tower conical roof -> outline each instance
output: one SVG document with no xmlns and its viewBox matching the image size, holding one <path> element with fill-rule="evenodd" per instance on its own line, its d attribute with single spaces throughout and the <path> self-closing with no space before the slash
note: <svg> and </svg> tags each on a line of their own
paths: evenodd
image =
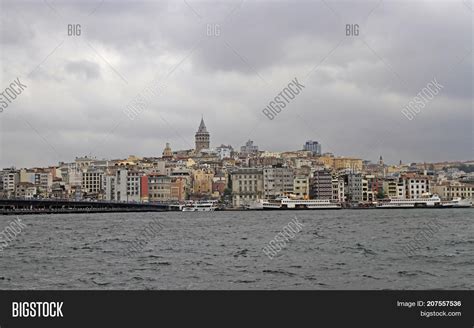
<svg viewBox="0 0 474 328">
<path fill-rule="evenodd" d="M 203 118 L 202 117 L 197 133 L 208 133 L 208 132 L 205 125 Z"/>
</svg>

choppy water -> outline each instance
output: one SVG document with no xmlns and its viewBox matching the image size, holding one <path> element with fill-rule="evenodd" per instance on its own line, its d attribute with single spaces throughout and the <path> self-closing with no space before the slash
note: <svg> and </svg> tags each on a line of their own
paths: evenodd
<svg viewBox="0 0 474 328">
<path fill-rule="evenodd" d="M 415 289 L 474 289 L 474 232 L 473 209 L 420 210 L 362 210 L 254 212 L 79 214 L 36 216 L 22 216 L 21 220 L 28 225 L 1 254 L 0 289 Z M 261 250 L 295 216 L 305 225 L 302 230 L 275 258 L 269 259 Z M 445 224 L 414 256 L 407 256 L 400 250 L 425 224 L 434 220 Z M 163 228 L 155 238 L 150 239 L 141 252 L 133 256 L 124 255 L 132 242 L 153 219 L 158 219 Z M 15 218 L 4 216 L 0 218 L 0 231 Z"/>
</svg>

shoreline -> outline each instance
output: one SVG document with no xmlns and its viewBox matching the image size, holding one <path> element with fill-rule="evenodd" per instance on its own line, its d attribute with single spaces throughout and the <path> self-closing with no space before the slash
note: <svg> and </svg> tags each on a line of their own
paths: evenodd
<svg viewBox="0 0 474 328">
<path fill-rule="evenodd" d="M 175 212 L 185 212 L 177 210 L 151 209 L 149 208 L 144 209 L 136 208 L 125 209 L 123 208 L 118 208 L 116 209 L 72 209 L 50 210 L 22 210 L 0 211 L 0 216 L 23 215 L 41 215 L 64 214 L 89 214 L 112 213 L 140 213 L 147 212 L 145 213 L 156 212 L 162 213 Z M 268 212 L 283 211 L 281 212 L 290 211 L 313 211 L 317 212 L 321 211 L 354 210 L 411 210 L 430 209 L 435 210 L 458 209 L 473 209 L 473 207 L 428 207 L 400 208 L 388 208 L 366 207 L 361 208 L 353 207 L 344 207 L 346 208 L 334 209 L 276 209 L 272 210 L 256 209 L 236 209 L 232 208 L 224 209 L 217 209 L 214 211 L 197 211 L 192 213 L 224 212 Z"/>
</svg>

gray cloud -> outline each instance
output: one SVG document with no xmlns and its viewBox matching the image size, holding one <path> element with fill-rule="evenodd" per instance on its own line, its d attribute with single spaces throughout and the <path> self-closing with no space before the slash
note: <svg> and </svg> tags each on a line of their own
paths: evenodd
<svg viewBox="0 0 474 328">
<path fill-rule="evenodd" d="M 95 63 L 88 61 L 72 61 L 67 63 L 65 67 L 66 72 L 68 72 L 74 75 L 79 78 L 88 80 L 91 79 L 97 79 L 100 75 L 100 66 Z"/>
<path fill-rule="evenodd" d="M 306 139 L 316 139 L 323 143 L 323 150 L 340 155 L 361 156 L 373 160 L 382 154 L 387 161 L 426 161 L 470 159 L 473 153 L 472 124 L 472 12 L 460 1 L 369 1 L 365 2 L 317 1 L 238 1 L 206 2 L 188 0 L 189 7 L 183 2 L 149 1 L 87 2 L 61 1 L 51 2 L 51 8 L 40 1 L 2 1 L 0 44 L 1 54 L 1 87 L 5 87 L 18 75 L 26 81 L 28 89 L 0 115 L 0 166 L 28 166 L 53 164 L 59 160 L 68 161 L 79 155 L 91 154 L 100 157 L 116 158 L 134 154 L 141 156 L 159 156 L 167 141 L 176 149 L 190 149 L 202 113 L 211 134 L 211 145 L 230 144 L 237 148 L 250 137 L 263 149 L 280 150 L 300 149 Z M 271 122 L 260 111 L 296 75 L 306 86 L 303 93 Z M 121 110 L 156 76 L 165 89 L 135 121 L 128 120 Z M 413 121 L 407 121 L 400 110 L 434 77 L 444 86 L 439 95 L 429 103 Z M 82 24 L 82 35 L 74 38 L 67 35 L 67 24 Z M 345 37 L 345 24 L 360 24 L 360 36 Z M 206 37 L 207 24 L 219 24 L 220 37 Z"/>
</svg>

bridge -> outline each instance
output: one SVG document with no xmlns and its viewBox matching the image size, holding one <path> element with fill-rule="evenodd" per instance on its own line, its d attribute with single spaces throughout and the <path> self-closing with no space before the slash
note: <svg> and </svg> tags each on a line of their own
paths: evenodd
<svg viewBox="0 0 474 328">
<path fill-rule="evenodd" d="M 115 212 L 157 212 L 179 210 L 174 204 L 164 203 L 140 203 L 122 202 L 100 201 L 80 201 L 51 199 L 0 199 L 0 215 L 40 214 L 67 213 L 92 213 Z"/>
</svg>

